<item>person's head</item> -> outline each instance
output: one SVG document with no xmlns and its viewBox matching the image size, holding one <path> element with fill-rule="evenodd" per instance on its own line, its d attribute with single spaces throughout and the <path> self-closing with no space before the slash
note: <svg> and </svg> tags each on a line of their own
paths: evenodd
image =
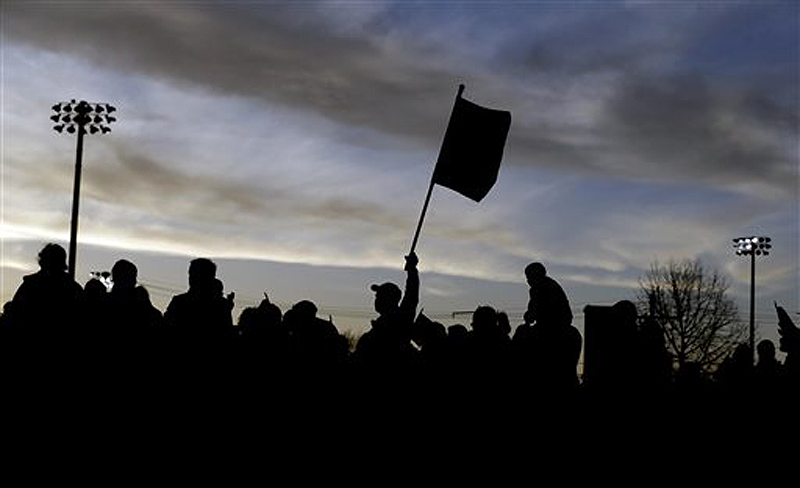
<svg viewBox="0 0 800 488">
<path fill-rule="evenodd" d="M 512 329 L 508 315 L 504 312 L 497 312 L 497 323 L 500 330 L 504 335 L 508 336 L 512 331 Z"/>
<path fill-rule="evenodd" d="M 114 285 L 113 289 L 121 291 L 134 289 L 136 285 L 138 273 L 137 267 L 131 262 L 124 259 L 119 259 L 113 266 L 111 272 Z"/>
<path fill-rule="evenodd" d="M 198 258 L 191 261 L 188 272 L 189 276 L 189 288 L 198 288 L 213 289 L 214 284 L 213 284 L 216 274 L 216 264 L 212 261 L 206 258 Z"/>
<path fill-rule="evenodd" d="M 266 322 L 271 325 L 280 325 L 282 318 L 282 311 L 276 304 L 268 303 L 259 306 L 259 309 L 263 315 Z"/>
<path fill-rule="evenodd" d="M 768 339 L 764 339 L 758 343 L 757 348 L 758 358 L 759 362 L 774 362 L 776 359 L 776 349 L 774 343 Z"/>
<path fill-rule="evenodd" d="M 240 328 L 240 330 L 248 330 L 255 327 L 259 326 L 261 322 L 261 315 L 258 308 L 254 307 L 246 307 L 240 314 L 238 321 L 238 325 Z"/>
<path fill-rule="evenodd" d="M 88 280 L 84 286 L 84 294 L 86 298 L 92 299 L 97 298 L 101 298 L 106 295 L 107 290 L 105 285 L 99 279 L 93 278 Z"/>
<path fill-rule="evenodd" d="M 280 324 L 282 320 L 282 312 L 280 308 L 276 305 L 270 302 L 269 298 L 265 294 L 265 297 L 258 306 L 258 309 L 264 318 L 264 320 L 270 324 Z"/>
<path fill-rule="evenodd" d="M 67 270 L 67 254 L 63 247 L 54 243 L 49 243 L 38 253 L 38 261 L 41 271 L 50 272 L 54 273 L 59 272 L 63 272 Z"/>
<path fill-rule="evenodd" d="M 300 321 L 307 321 L 311 320 L 315 318 L 318 310 L 316 305 L 312 301 L 308 300 L 302 300 L 293 305 L 292 309 L 294 318 Z"/>
<path fill-rule="evenodd" d="M 473 330 L 480 332 L 487 331 L 496 328 L 498 323 L 497 320 L 497 313 L 494 308 L 487 306 L 478 306 L 473 314 L 471 326 Z"/>
<path fill-rule="evenodd" d="M 460 324 L 455 324 L 447 327 L 447 335 L 449 340 L 457 342 L 465 340 L 468 336 L 468 330 L 464 325 Z"/>
<path fill-rule="evenodd" d="M 211 288 L 214 295 L 215 296 L 223 296 L 224 292 L 224 283 L 218 278 L 214 278 L 211 282 Z"/>
<path fill-rule="evenodd" d="M 386 282 L 381 284 L 375 284 L 371 285 L 371 289 L 375 294 L 374 307 L 376 312 L 381 315 L 396 309 L 398 309 L 402 294 L 400 288 L 395 284 L 390 282 Z"/>
<path fill-rule="evenodd" d="M 634 303 L 628 300 L 620 300 L 612 306 L 612 311 L 616 314 L 617 318 L 622 324 L 631 325 L 631 324 L 635 326 L 638 315 L 638 312 Z"/>
<path fill-rule="evenodd" d="M 525 267 L 525 273 L 526 279 L 529 285 L 532 285 L 538 281 L 546 275 L 546 269 L 543 264 L 538 262 L 534 262 Z"/>
<path fill-rule="evenodd" d="M 447 331 L 444 325 L 438 322 L 432 322 L 426 329 L 425 333 L 426 343 L 436 342 L 440 342 L 446 340 L 447 336 Z"/>
</svg>

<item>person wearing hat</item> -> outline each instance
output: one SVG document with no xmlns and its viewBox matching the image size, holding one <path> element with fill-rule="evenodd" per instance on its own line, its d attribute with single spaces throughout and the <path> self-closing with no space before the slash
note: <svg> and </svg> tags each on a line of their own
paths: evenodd
<svg viewBox="0 0 800 488">
<path fill-rule="evenodd" d="M 418 258 L 414 252 L 405 257 L 405 270 L 407 275 L 404 294 L 396 284 L 389 282 L 371 285 L 370 289 L 375 293 L 374 307 L 378 317 L 371 322 L 371 330 L 364 334 L 358 343 L 356 350 L 357 362 L 371 366 L 401 367 L 409 364 L 415 352 L 411 339 L 412 329 L 419 300 L 419 276 L 417 268 Z"/>
</svg>

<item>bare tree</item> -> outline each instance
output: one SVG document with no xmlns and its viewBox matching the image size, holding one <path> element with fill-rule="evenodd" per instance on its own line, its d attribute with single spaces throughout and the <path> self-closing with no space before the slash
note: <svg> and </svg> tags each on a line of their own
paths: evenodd
<svg viewBox="0 0 800 488">
<path fill-rule="evenodd" d="M 725 295 L 729 286 L 726 279 L 715 270 L 708 270 L 697 260 L 691 261 L 671 262 L 666 265 L 652 264 L 650 270 L 640 280 L 640 289 L 637 297 L 640 309 L 649 314 L 654 322 L 659 325 L 663 333 L 666 347 L 673 359 L 673 363 L 681 372 L 687 364 L 693 364 L 707 372 L 712 371 L 741 343 L 746 333 L 746 327 L 739 321 L 736 303 Z"/>
</svg>

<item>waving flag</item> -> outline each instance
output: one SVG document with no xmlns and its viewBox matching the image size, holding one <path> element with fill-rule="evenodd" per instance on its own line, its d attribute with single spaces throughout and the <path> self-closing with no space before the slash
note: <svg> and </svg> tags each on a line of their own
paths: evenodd
<svg viewBox="0 0 800 488">
<path fill-rule="evenodd" d="M 511 120 L 511 112 L 486 108 L 462 98 L 463 84 L 459 91 L 444 138 L 433 175 L 434 183 L 447 187 L 477 202 L 484 198 L 496 181 Z"/>
<path fill-rule="evenodd" d="M 485 108 L 463 98 L 464 84 L 459 86 L 456 99 L 446 131 L 412 242 L 410 254 L 414 252 L 435 184 L 447 187 L 477 202 L 481 201 L 496 182 L 504 148 L 511 121 L 511 112 Z"/>
</svg>

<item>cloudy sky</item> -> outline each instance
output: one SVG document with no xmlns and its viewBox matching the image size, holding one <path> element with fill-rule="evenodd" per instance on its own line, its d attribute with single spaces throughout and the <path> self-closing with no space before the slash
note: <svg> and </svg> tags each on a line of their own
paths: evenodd
<svg viewBox="0 0 800 488">
<path fill-rule="evenodd" d="M 775 252 L 758 262 L 758 317 L 764 336 L 774 335 L 773 299 L 798 312 L 798 140 L 800 12 L 797 2 L 586 2 L 302 2 L 8 1 L 2 3 L 2 300 L 10 299 L 22 276 L 35 270 L 35 254 L 46 241 L 68 241 L 75 138 L 52 131 L 50 106 L 71 98 L 116 104 L 119 116 L 110 134 L 85 139 L 78 276 L 109 268 L 121 256 L 135 261 L 158 306 L 185 288 L 189 256 L 215 257 L 228 290 L 236 292 L 239 307 L 255 304 L 264 290 L 283 304 L 310 297 L 341 326 L 366 327 L 371 314 L 370 282 L 402 279 L 403 265 L 459 82 L 466 85 L 465 97 L 485 106 L 512 111 L 513 120 L 497 185 L 479 205 L 445 188 L 436 188 L 418 247 L 423 275 L 422 307 L 441 316 L 487 303 L 518 313 L 528 300 L 521 269 L 532 260 L 541 260 L 568 291 L 574 308 L 633 297 L 638 279 L 653 262 L 697 258 L 726 274 L 745 320 L 748 308 L 749 264 L 732 253 L 731 237 L 756 234 L 772 236 Z"/>
</svg>

